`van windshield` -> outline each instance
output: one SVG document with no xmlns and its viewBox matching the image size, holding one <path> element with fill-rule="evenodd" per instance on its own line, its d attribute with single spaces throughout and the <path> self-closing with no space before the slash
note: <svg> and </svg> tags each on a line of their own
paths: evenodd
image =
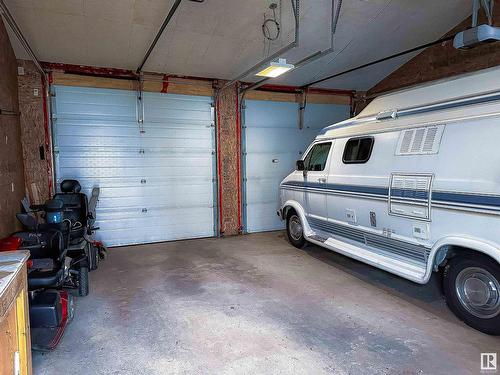
<svg viewBox="0 0 500 375">
<path fill-rule="evenodd" d="M 309 152 L 304 160 L 304 166 L 307 171 L 323 171 L 325 168 L 331 146 L 331 142 L 326 143 L 322 143 L 314 145 Z"/>
</svg>

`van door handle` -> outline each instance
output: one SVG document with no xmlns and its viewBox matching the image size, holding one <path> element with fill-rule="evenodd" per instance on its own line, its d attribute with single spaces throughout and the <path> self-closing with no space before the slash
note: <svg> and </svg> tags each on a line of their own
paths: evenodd
<svg viewBox="0 0 500 375">
<path fill-rule="evenodd" d="M 326 183 L 327 179 L 325 178 L 318 178 L 318 182 L 322 183 Z"/>
</svg>

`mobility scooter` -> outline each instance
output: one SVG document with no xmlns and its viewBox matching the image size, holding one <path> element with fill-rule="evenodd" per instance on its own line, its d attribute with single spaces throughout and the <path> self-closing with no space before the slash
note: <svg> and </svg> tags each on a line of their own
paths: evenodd
<svg viewBox="0 0 500 375">
<path fill-rule="evenodd" d="M 71 227 L 69 242 L 69 250 L 70 254 L 86 257 L 85 264 L 89 270 L 93 270 L 97 268 L 98 261 L 105 258 L 106 249 L 100 241 L 93 240 L 92 236 L 99 228 L 93 226 L 96 218 L 96 208 L 99 196 L 100 189 L 96 187 L 92 188 L 90 202 L 85 194 L 81 192 L 81 184 L 76 180 L 67 179 L 62 181 L 60 185 L 61 193 L 55 194 L 54 199 L 59 199 L 64 203 L 63 220 L 68 221 Z"/>
<path fill-rule="evenodd" d="M 98 261 L 104 258 L 106 250 L 102 243 L 93 240 L 91 236 L 97 228 L 92 227 L 95 221 L 95 211 L 100 189 L 94 187 L 89 204 L 86 196 L 81 193 L 78 181 L 66 179 L 61 185 L 61 192 L 41 205 L 30 206 L 26 199 L 22 201 L 23 212 L 16 215 L 18 220 L 24 225 L 25 231 L 15 233 L 9 237 L 0 241 L 0 251 L 17 250 L 30 250 L 30 257 L 28 264 L 28 281 L 32 346 L 36 350 L 53 350 L 58 343 L 68 322 L 72 319 L 74 313 L 73 298 L 64 288 L 76 288 L 80 297 L 89 293 L 88 271 L 97 268 Z M 38 223 L 38 215 L 44 219 L 44 223 Z"/>
<path fill-rule="evenodd" d="M 31 206 L 28 208 L 33 212 L 42 211 L 42 215 L 48 223 L 63 223 L 64 230 L 62 230 L 67 256 L 71 258 L 70 273 L 70 277 L 65 286 L 71 288 L 77 288 L 80 296 L 86 296 L 89 292 L 89 283 L 88 272 L 97 268 L 99 260 L 105 259 L 106 249 L 100 241 L 95 241 L 92 237 L 93 233 L 100 228 L 94 227 L 96 207 L 99 195 L 99 188 L 93 188 L 90 203 L 85 194 L 81 192 L 81 188 L 80 183 L 76 180 L 63 180 L 60 186 L 61 193 L 55 194 L 53 201 L 61 202 L 63 207 L 47 207 L 47 205 Z"/>
<path fill-rule="evenodd" d="M 54 349 L 61 338 L 66 326 L 71 320 L 74 314 L 73 297 L 62 288 L 70 278 L 70 271 L 71 259 L 67 255 L 64 231 L 68 231 L 68 225 L 63 223 L 48 223 L 38 224 L 37 220 L 34 215 L 28 213 L 18 214 L 18 218 L 25 226 L 34 229 L 15 233 L 9 237 L 0 241 L 0 251 L 19 250 L 30 250 L 30 257 L 27 263 L 28 279 L 29 312 L 30 318 L 32 349 L 45 351 Z M 63 208 L 62 202 L 57 200 L 48 200 L 45 205 L 48 212 Z"/>
</svg>

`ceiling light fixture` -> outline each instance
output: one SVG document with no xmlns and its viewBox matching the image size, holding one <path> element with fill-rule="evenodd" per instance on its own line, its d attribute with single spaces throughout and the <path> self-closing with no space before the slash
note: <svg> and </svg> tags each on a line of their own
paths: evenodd
<svg viewBox="0 0 500 375">
<path fill-rule="evenodd" d="M 276 62 L 271 62 L 269 66 L 262 70 L 257 73 L 256 72 L 256 76 L 266 77 L 270 77 L 272 78 L 277 77 L 293 69 L 295 65 L 291 64 L 287 64 L 285 59 L 281 59 L 281 58 Z"/>
</svg>

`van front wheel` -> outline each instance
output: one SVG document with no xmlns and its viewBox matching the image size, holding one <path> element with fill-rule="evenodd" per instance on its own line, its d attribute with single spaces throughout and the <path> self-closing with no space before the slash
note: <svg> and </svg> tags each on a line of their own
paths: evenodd
<svg viewBox="0 0 500 375">
<path fill-rule="evenodd" d="M 475 255 L 467 255 L 462 257 L 458 256 L 452 259 L 448 264 L 445 269 L 443 284 L 446 300 L 448 305 L 453 312 L 468 325 L 482 332 L 493 335 L 500 335 L 500 266 L 493 260 L 479 254 Z"/>
<path fill-rule="evenodd" d="M 294 212 L 287 217 L 287 236 L 290 243 L 294 246 L 298 248 L 303 248 L 306 242 L 304 237 L 303 228 L 302 222 L 297 214 Z"/>
</svg>

